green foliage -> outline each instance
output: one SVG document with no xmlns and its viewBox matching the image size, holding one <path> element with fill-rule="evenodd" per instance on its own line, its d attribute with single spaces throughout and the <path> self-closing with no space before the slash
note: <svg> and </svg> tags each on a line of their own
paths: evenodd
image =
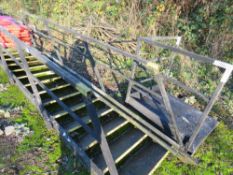
<svg viewBox="0 0 233 175">
<path fill-rule="evenodd" d="M 170 156 L 166 159 L 155 173 L 161 175 L 171 175 L 169 174 L 178 175 L 186 175 L 188 174 L 193 175 L 200 174 L 204 175 L 217 174 L 224 174 L 229 175 L 233 173 L 232 163 L 233 157 L 233 146 L 232 148 L 233 140 L 233 131 L 228 128 L 222 123 L 220 123 L 216 130 L 210 135 L 205 142 L 199 149 L 195 155 L 195 157 L 199 159 L 199 162 L 198 166 L 193 166 L 182 163 L 176 158 L 174 156 Z"/>
<path fill-rule="evenodd" d="M 193 7 L 191 12 L 187 14 L 186 12 L 181 13 L 180 17 L 178 21 L 177 26 L 180 30 L 180 34 L 183 35 L 187 46 L 192 49 L 199 53 L 212 56 L 217 57 L 226 61 L 230 61 L 233 56 L 232 47 L 232 37 L 232 24 L 231 15 L 233 7 L 231 0 L 221 1 L 213 0 L 215 1 L 207 2 L 200 3 Z M 224 51 L 221 50 L 224 49 Z"/>
<path fill-rule="evenodd" d="M 3 106 L 8 106 L 12 107 L 21 106 L 26 106 L 24 105 L 28 103 L 28 102 L 24 95 L 23 94 L 19 89 L 18 87 L 11 85 L 10 85 L 7 90 L 0 93 L 0 105 Z"/>
<path fill-rule="evenodd" d="M 10 119 L 14 123 L 22 123 L 27 125 L 33 133 L 26 137 L 24 139 L 17 147 L 15 155 L 11 158 L 12 160 L 12 164 L 19 164 L 24 167 L 19 174 L 27 174 L 33 172 L 33 174 L 42 174 L 46 171 L 58 171 L 64 172 L 64 168 L 58 166 L 60 165 L 56 163 L 58 159 L 65 155 L 69 156 L 72 152 L 68 149 L 64 149 L 61 142 L 60 138 L 54 130 L 48 130 L 45 125 L 43 118 L 39 115 L 36 109 L 25 97 L 18 87 L 11 85 L 6 90 L 0 93 L 0 106 L 17 107 L 23 107 L 22 114 L 18 117 Z M 6 74 L 0 68 L 0 76 L 3 83 L 8 83 L 7 81 Z M 76 160 L 70 158 L 69 163 L 73 165 Z M 76 167 L 69 168 L 70 175 Z M 4 166 L 4 162 L 1 161 L 0 167 Z M 83 169 L 80 173 L 86 173 Z"/>
<path fill-rule="evenodd" d="M 8 78 L 6 73 L 4 72 L 2 68 L 0 68 L 0 83 L 2 84 L 6 84 L 8 82 Z"/>
<path fill-rule="evenodd" d="M 91 15 L 101 19 L 107 19 L 109 23 L 119 28 L 122 39 L 133 38 L 139 35 L 143 36 L 160 35 L 181 35 L 183 39 L 183 44 L 188 50 L 192 50 L 198 53 L 210 56 L 233 64 L 233 29 L 232 31 L 233 22 L 232 18 L 233 8 L 232 0 L 219 1 L 219 0 L 206 1 L 202 0 L 198 1 L 189 1 L 183 0 L 177 1 L 163 0 L 159 1 L 149 0 L 145 1 L 127 0 L 123 0 L 118 3 L 113 0 L 110 1 L 74 0 L 41 1 L 37 0 L 33 1 L 27 0 L 15 1 L 10 1 L 2 0 L 1 7 L 15 12 L 24 7 L 31 12 L 40 15 L 47 16 L 66 25 L 73 25 L 76 27 L 78 23 L 85 21 L 83 26 L 87 25 L 85 19 Z M 196 155 L 201 161 L 199 165 L 195 167 L 181 163 L 171 155 L 154 174 L 232 174 L 232 143 L 232 132 L 227 126 L 233 119 L 228 119 L 229 122 L 221 123 L 204 145 L 202 145 Z M 30 106 L 16 87 L 12 86 L 6 91 L 0 94 L 0 105 L 21 106 L 25 106 L 31 108 L 23 111 L 22 119 L 18 119 L 18 122 L 27 122 L 34 131 L 33 136 L 26 138 L 19 148 L 19 152 L 26 150 L 30 150 L 31 147 L 40 147 L 44 148 L 44 152 L 48 153 L 48 161 L 53 163 L 60 154 L 61 156 L 60 143 L 56 137 L 45 129 L 42 120 L 34 116 L 34 113 Z M 204 77 L 202 81 L 199 81 L 197 88 L 209 94 L 215 90 L 217 75 L 212 68 L 198 66 L 194 74 L 190 72 L 189 67 L 184 68 L 176 63 L 180 63 L 177 57 L 174 59 L 172 75 L 176 77 L 180 77 L 184 82 L 190 79 L 194 81 L 198 77 Z M 224 90 L 225 100 L 220 102 L 224 107 L 218 106 L 216 113 L 220 114 L 225 118 L 230 118 L 233 113 L 233 105 L 232 78 Z M 129 69 L 132 65 L 132 61 L 120 59 L 117 63 L 118 67 L 122 69 Z M 169 57 L 168 53 L 166 51 L 158 53 L 150 53 L 146 56 L 153 58 L 158 55 L 161 57 Z M 7 79 L 4 73 L 0 69 L 0 83 L 6 83 Z M 39 167 L 32 166 L 31 170 L 40 171 Z M 49 152 L 50 145 L 53 145 L 53 154 Z M 212 82 L 208 76 L 212 72 Z M 170 15 L 175 18 L 165 17 Z M 150 52 L 151 48 L 147 50 L 142 50 Z M 48 135 L 49 139 L 45 139 Z M 65 170 L 63 174 L 69 170 Z M 144 73 L 141 77 L 145 76 Z M 17 5 L 9 4 L 12 3 Z"/>
</svg>

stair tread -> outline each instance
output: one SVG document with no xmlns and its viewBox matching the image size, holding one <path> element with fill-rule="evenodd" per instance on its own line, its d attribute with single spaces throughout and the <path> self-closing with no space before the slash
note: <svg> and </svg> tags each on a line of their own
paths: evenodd
<svg viewBox="0 0 233 175">
<path fill-rule="evenodd" d="M 147 138 L 147 136 L 139 130 L 135 128 L 133 128 L 128 130 L 111 143 L 109 143 L 109 145 L 114 161 L 117 163 L 128 155 L 132 151 L 141 143 Z M 106 164 L 103 156 L 101 152 L 100 154 L 99 154 L 93 158 L 94 162 L 98 165 L 99 168 L 106 172 L 107 170 L 107 166 Z"/>
<path fill-rule="evenodd" d="M 32 74 L 35 76 L 40 76 L 44 77 L 43 74 L 47 74 L 44 76 L 52 75 L 56 75 L 54 72 L 48 69 L 46 69 L 46 71 L 35 73 Z M 26 74 L 22 76 L 18 76 L 19 81 L 20 80 L 28 77 L 27 76 Z"/>
<path fill-rule="evenodd" d="M 25 55 L 26 60 L 33 58 L 35 61 L 36 59 L 34 56 L 30 55 Z M 6 54 L 6 55 L 3 56 L 8 56 L 10 57 L 4 59 L 7 61 L 14 61 L 10 56 Z M 19 54 L 17 57 L 13 57 L 17 60 L 21 60 L 21 57 L 20 59 Z M 13 56 L 15 56 L 14 54 Z"/>
<path fill-rule="evenodd" d="M 60 100 L 64 100 L 75 96 L 80 94 L 80 92 L 78 91 L 74 91 L 76 92 L 68 93 L 64 93 L 63 91 L 63 94 L 57 95 L 58 94 L 54 92 Z M 56 101 L 56 100 L 49 98 L 51 99 L 43 100 L 43 104 L 44 106 L 55 103 Z"/>
<path fill-rule="evenodd" d="M 53 72 L 49 70 L 48 71 L 37 73 L 32 75 L 37 76 L 37 78 L 41 78 L 41 80 L 46 79 L 50 79 L 45 77 L 47 76 L 52 76 L 52 75 L 56 77 L 59 75 L 57 75 Z M 17 76 L 19 80 L 27 79 L 28 78 L 27 75 L 22 75 L 24 76 Z"/>
<path fill-rule="evenodd" d="M 124 175 L 146 175 L 151 174 L 164 158 L 168 155 L 168 151 L 162 147 L 158 144 L 153 142 L 151 140 L 147 143 L 139 150 L 126 161 L 119 169 L 119 174 Z"/>
<path fill-rule="evenodd" d="M 29 70 L 33 71 L 34 70 L 38 68 L 43 68 L 47 68 L 48 71 L 48 67 L 46 65 L 42 64 L 40 65 L 29 66 Z M 25 71 L 21 68 L 17 69 L 14 69 L 13 71 L 14 73 L 19 72 L 23 72 Z M 38 69 L 40 70 L 42 69 Z"/>
<path fill-rule="evenodd" d="M 107 136 L 108 136 L 116 131 L 127 124 L 128 124 L 128 121 L 124 119 L 121 117 L 114 117 L 114 118 L 105 124 L 103 124 L 103 128 L 106 135 Z M 89 134 L 86 134 L 83 136 L 77 141 L 82 148 L 86 150 L 88 149 L 97 143 L 95 139 Z"/>
<path fill-rule="evenodd" d="M 66 127 L 66 130 L 69 132 L 71 132 L 81 127 L 81 126 L 78 122 L 74 121 L 76 122 L 73 122 Z M 97 112 L 98 117 L 100 117 L 104 116 L 113 111 L 114 110 L 110 108 L 106 108 L 106 107 L 102 109 L 101 109 L 98 111 Z M 85 122 L 83 123 L 87 123 L 86 124 L 90 122 L 91 122 L 91 118 L 87 115 L 86 115 L 80 119 Z"/>
<path fill-rule="evenodd" d="M 69 84 L 59 84 L 61 85 L 58 84 L 54 86 L 50 87 L 44 83 L 46 87 L 50 89 L 50 91 L 61 90 L 64 88 L 72 86 Z M 41 95 L 46 95 L 47 91 L 43 90 L 38 93 Z M 49 96 L 48 93 L 47 95 Z"/>
<path fill-rule="evenodd" d="M 53 118 L 58 118 L 64 115 L 68 114 L 69 113 L 62 108 L 61 107 L 58 111 L 54 112 L 51 114 Z M 83 102 L 76 104 L 69 108 L 73 111 L 75 111 L 85 107 L 85 103 Z M 94 98 L 96 99 L 93 99 L 92 103 L 94 103 L 100 100 L 98 98 Z"/>
<path fill-rule="evenodd" d="M 62 88 L 62 86 L 66 84 L 67 86 L 69 85 L 70 87 L 70 84 L 65 83 L 63 79 L 61 77 L 55 76 L 56 77 L 45 79 L 39 79 L 41 80 L 41 84 L 42 83 L 45 85 L 50 89 L 51 89 L 60 88 L 58 87 Z M 24 84 L 24 86 L 28 88 L 29 86 L 30 88 L 30 84 L 28 83 L 29 84 Z M 43 92 L 45 92 L 44 90 Z"/>
<path fill-rule="evenodd" d="M 28 61 L 28 63 L 29 67 L 40 65 L 45 65 L 38 60 L 34 60 L 32 61 Z M 8 63 L 8 65 L 9 67 L 18 66 L 15 62 L 11 63 Z M 36 65 L 36 63 L 37 63 L 37 64 Z M 31 65 L 32 66 L 30 66 L 30 65 Z"/>
</svg>

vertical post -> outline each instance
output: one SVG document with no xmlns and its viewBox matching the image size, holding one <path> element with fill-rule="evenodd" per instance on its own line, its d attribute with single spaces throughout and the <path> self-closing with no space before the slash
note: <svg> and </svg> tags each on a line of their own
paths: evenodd
<svg viewBox="0 0 233 175">
<path fill-rule="evenodd" d="M 100 88 L 105 92 L 106 92 L 106 90 L 101 77 L 100 74 L 100 73 L 94 58 L 93 57 L 89 49 L 88 44 L 87 42 L 84 42 L 84 46 L 86 49 L 86 53 L 84 54 L 88 55 L 89 59 L 90 57 L 90 62 L 93 68 L 95 75 L 97 78 Z"/>
<path fill-rule="evenodd" d="M 233 68 L 229 68 L 231 69 L 226 69 L 222 76 L 221 80 L 212 96 L 204 111 L 201 116 L 195 129 L 189 140 L 186 145 L 186 149 L 189 150 L 194 142 L 197 136 L 200 131 L 203 124 L 208 116 L 208 115 L 214 104 L 218 98 L 224 86 L 228 80 L 231 74 Z"/>
<path fill-rule="evenodd" d="M 134 83 L 131 81 L 129 81 L 129 83 L 126 96 L 126 100 L 127 102 L 129 98 L 131 93 L 132 87 Z M 137 63 L 133 60 L 132 73 L 130 78 L 133 79 L 134 79 L 135 75 L 135 72 L 137 67 Z M 137 41 L 136 55 L 139 56 L 140 56 L 141 43 L 139 39 Z"/>
<path fill-rule="evenodd" d="M 43 113 L 43 109 L 44 111 L 42 104 L 41 99 L 39 95 L 38 91 L 32 76 L 33 76 L 30 71 L 29 68 L 29 67 L 25 58 L 25 56 L 23 52 L 22 46 L 19 40 L 15 36 L 10 34 L 8 31 L 3 28 L 1 28 L 1 31 L 5 34 L 13 41 L 16 48 L 19 54 L 20 60 L 21 58 L 22 65 L 21 65 L 24 70 L 25 71 L 28 78 L 30 84 L 32 88 L 34 99 L 36 106 L 41 113 Z M 52 128 L 48 120 L 47 127 L 48 125 L 48 128 Z M 22 44 L 24 44 L 23 42 Z"/>
<path fill-rule="evenodd" d="M 178 127 L 177 128 L 177 124 L 176 119 L 171 106 L 169 98 L 164 85 L 162 76 L 161 75 L 157 75 L 155 79 L 156 79 L 161 93 L 162 97 L 165 107 L 165 108 L 170 116 L 170 119 L 171 125 L 169 124 L 173 134 L 174 134 L 174 135 L 176 139 L 182 147 L 183 145 L 182 138 L 181 138 Z"/>
<path fill-rule="evenodd" d="M 64 62 L 58 50 L 60 49 L 58 47 L 60 46 L 55 45 L 55 44 L 54 42 L 54 47 L 53 47 L 58 58 L 58 59 L 61 63 L 61 65 L 64 65 Z"/>
<path fill-rule="evenodd" d="M 97 141 L 99 142 L 101 150 L 103 154 L 104 159 L 109 169 L 110 174 L 113 175 L 118 175 L 118 172 L 111 152 L 108 144 L 107 141 L 103 128 L 101 125 L 100 121 L 99 121 L 97 113 L 95 108 L 93 104 L 92 103 L 90 95 L 87 95 L 84 100 L 86 104 L 87 109 L 89 116 L 90 116 L 94 126 L 94 128 L 96 135 Z"/>
<path fill-rule="evenodd" d="M 28 20 L 29 16 L 26 14 L 24 12 L 21 18 L 21 19 L 23 23 L 23 24 L 27 26 L 28 24 Z M 36 46 L 36 43 L 33 35 L 32 34 L 31 32 L 30 37 L 30 38 L 34 47 Z"/>
</svg>

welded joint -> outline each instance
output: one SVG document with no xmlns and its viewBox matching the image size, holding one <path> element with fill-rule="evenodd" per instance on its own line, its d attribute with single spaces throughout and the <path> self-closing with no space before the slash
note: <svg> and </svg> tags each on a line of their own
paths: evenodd
<svg viewBox="0 0 233 175">
<path fill-rule="evenodd" d="M 176 46 L 179 47 L 181 42 L 182 37 L 181 36 L 177 36 Z"/>
<path fill-rule="evenodd" d="M 224 75 L 223 73 L 222 77 L 220 81 L 223 83 L 226 83 L 230 77 L 232 73 L 233 69 L 233 65 L 228 63 L 217 60 L 216 59 L 213 63 L 213 65 L 217 66 L 221 68 L 224 68 L 225 70 Z"/>
</svg>

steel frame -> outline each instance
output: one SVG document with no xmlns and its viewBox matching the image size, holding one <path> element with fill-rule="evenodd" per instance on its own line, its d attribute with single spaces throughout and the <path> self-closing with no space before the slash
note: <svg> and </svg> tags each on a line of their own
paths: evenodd
<svg viewBox="0 0 233 175">
<path fill-rule="evenodd" d="M 205 63 L 211 64 L 214 66 L 216 66 L 225 70 L 223 74 L 222 75 L 220 82 L 212 95 L 210 99 L 206 97 L 202 93 L 195 90 L 183 84 L 182 86 L 188 91 L 196 94 L 208 103 L 204 110 L 193 133 L 189 139 L 189 140 L 185 146 L 187 151 L 189 151 L 189 149 L 193 143 L 199 132 L 203 124 L 207 118 L 209 113 L 211 110 L 214 104 L 217 100 L 224 86 L 229 79 L 232 73 L 233 69 L 233 65 L 208 57 L 204 56 L 182 49 L 178 47 L 169 46 L 158 42 L 159 41 L 155 41 L 156 38 L 143 37 L 139 37 L 138 40 L 138 45 L 141 45 L 141 42 L 144 42 L 153 46 L 158 47 L 164 49 L 168 49 L 175 53 L 184 55 L 194 59 L 197 61 Z M 170 82 L 180 85 L 183 83 L 177 80 L 173 81 Z M 167 78 L 166 80 L 172 80 L 168 78 Z M 169 101 L 168 104 L 169 106 Z"/>
<path fill-rule="evenodd" d="M 58 27 L 58 29 L 62 30 L 61 33 L 69 33 L 80 39 L 81 39 L 88 43 L 94 43 L 101 47 L 103 49 L 107 51 L 111 50 L 119 54 L 127 57 L 132 59 L 137 63 L 141 65 L 147 65 L 147 61 L 144 59 L 136 55 L 131 54 L 120 49 L 93 38 L 88 37 L 81 34 L 71 29 L 68 29 L 62 26 L 56 24 L 49 20 L 26 13 L 27 18 L 30 17 L 34 18 L 37 20 L 47 21 L 46 22 L 42 22 L 47 24 L 47 28 L 48 27 L 53 28 L 50 26 L 48 26 L 48 24 Z M 138 116 L 136 114 L 124 107 L 128 113 L 130 111 L 130 113 L 134 119 L 135 119 L 140 123 L 144 125 L 149 129 L 151 130 L 157 135 L 155 140 L 155 134 L 152 139 L 159 143 L 174 154 L 177 155 L 177 151 L 178 152 L 181 150 L 182 146 L 172 139 L 149 123 L 143 120 Z M 142 88 L 148 91 L 148 89 L 144 87 L 139 83 L 136 82 L 132 79 L 119 72 L 114 70 L 109 67 L 110 66 L 99 61 L 94 58 L 95 61 L 100 65 L 107 67 L 111 71 L 120 75 L 124 78 L 129 81 L 133 81 L 134 82 Z M 35 29 L 33 31 L 35 34 L 50 40 L 54 40 L 60 44 L 66 47 L 70 47 L 69 45 L 59 40 L 52 36 L 48 36 L 39 31 L 35 30 L 36 27 L 32 27 Z M 197 162 L 193 159 L 192 159 L 188 153 L 183 152 L 179 154 L 178 158 L 179 157 L 186 162 L 190 162 L 190 163 L 194 164 Z M 68 69 L 63 63 L 56 59 L 52 59 L 64 67 Z M 78 54 L 83 54 L 82 52 L 77 49 Z M 50 54 L 45 52 L 44 52 L 46 55 L 51 57 L 52 58 Z M 113 100 L 112 97 L 108 96 L 110 97 L 108 100 L 111 98 L 111 102 Z M 165 142 L 161 141 L 161 138 L 165 140 Z M 93 86 L 94 85 L 89 83 L 92 88 Z M 117 101 L 114 103 L 119 105 L 121 103 L 116 103 Z M 120 109 L 124 106 L 122 105 L 121 105 Z M 83 78 L 79 76 L 81 80 Z M 146 133 L 150 135 L 148 131 Z M 139 128 L 142 129 L 141 125 Z M 127 119 L 129 120 L 128 116 Z"/>
<path fill-rule="evenodd" d="M 173 52 L 181 54 L 186 55 L 198 61 L 212 64 L 225 69 L 225 71 L 222 77 L 220 85 L 219 85 L 207 106 L 206 110 L 204 112 L 194 133 L 189 140 L 189 142 L 185 145 L 187 153 L 189 148 L 192 144 L 201 128 L 205 120 L 208 116 L 208 114 L 221 91 L 224 85 L 229 78 L 232 72 L 232 65 L 204 56 L 199 55 L 185 50 L 178 47 L 181 41 L 181 37 L 156 37 L 152 38 L 146 37 L 139 37 L 137 41 L 137 55 L 134 55 L 115 47 L 111 45 L 98 40 L 94 38 L 88 37 L 77 32 L 73 30 L 59 25 L 49 20 L 29 14 L 30 13 L 25 13 L 28 19 L 31 17 L 37 20 L 42 20 L 50 30 L 56 30 L 64 34 L 68 33 L 79 39 L 88 43 L 89 44 L 93 43 L 99 46 L 103 49 L 107 51 L 111 51 L 126 57 L 133 60 L 135 66 L 143 66 L 147 68 L 148 61 L 141 57 L 140 56 L 139 51 L 141 46 L 141 42 L 145 42 L 154 46 L 162 48 L 171 50 Z M 117 74 L 121 76 L 125 79 L 129 81 L 129 86 L 126 98 L 126 102 L 130 92 L 133 84 L 138 86 L 147 92 L 151 94 L 156 96 L 157 94 L 142 85 L 134 80 L 134 67 L 133 69 L 131 77 L 128 77 L 121 72 L 112 68 L 108 65 L 94 58 L 93 58 L 98 64 Z M 176 137 L 179 147 L 183 147 L 175 121 L 175 117 L 172 111 L 168 98 L 166 98 L 167 94 L 163 83 L 159 83 L 159 87 L 162 92 L 162 98 L 164 102 L 166 108 L 169 112 L 173 129 L 173 133 Z M 178 86 L 183 88 L 188 91 L 197 95 L 207 102 L 209 101 L 209 98 L 194 89 L 187 86 L 181 82 L 175 79 L 162 74 L 161 73 L 159 81 L 170 81 Z M 43 37 L 51 39 L 62 45 L 66 47 L 72 47 L 67 44 L 57 39 L 53 36 L 47 36 L 40 32 L 41 31 L 34 30 L 35 33 Z M 157 41 L 153 41 L 156 40 L 167 40 L 176 39 L 176 47 L 166 45 L 162 44 Z M 97 76 L 101 89 L 104 91 L 102 80 L 100 76 Z M 84 54 L 77 49 L 76 51 L 80 54 Z M 162 134 L 162 138 L 166 138 L 164 134 Z M 154 78 L 158 81 L 158 76 Z"/>
<path fill-rule="evenodd" d="M 16 59 L 8 50 L 1 46 L 0 52 L 2 65 L 8 74 L 10 78 L 15 81 L 20 88 L 38 109 L 47 122 L 46 122 L 50 129 L 52 124 L 57 130 L 61 131 L 61 135 L 65 138 L 65 141 L 70 143 L 71 139 L 65 129 L 58 125 L 55 119 L 49 117 L 47 113 L 43 107 L 38 91 L 36 84 L 46 91 L 60 106 L 70 114 L 70 116 L 74 118 L 86 131 L 88 133 L 99 142 L 100 146 L 102 152 L 110 173 L 113 175 L 118 175 L 118 173 L 111 153 L 106 138 L 105 134 L 101 125 L 98 118 L 97 114 L 90 98 L 90 92 L 86 86 L 85 94 L 83 90 L 79 91 L 84 95 L 85 99 L 84 100 L 86 104 L 88 113 L 89 113 L 92 121 L 94 123 L 95 129 L 93 130 L 82 121 L 79 116 L 69 109 L 69 107 L 64 104 L 53 92 L 42 83 L 41 83 L 39 79 L 34 76 L 30 71 L 23 51 L 29 52 L 30 53 L 37 58 L 43 56 L 38 52 L 30 52 L 31 48 L 22 42 L 2 27 L 0 27 L 0 32 L 1 32 L 13 41 L 17 51 L 19 54 L 21 62 Z M 25 71 L 28 78 L 33 91 L 32 95 L 23 85 L 13 74 L 8 67 L 5 59 L 4 52 L 8 54 L 15 63 Z M 96 166 L 79 147 L 72 141 L 72 146 L 84 159 L 86 163 L 90 164 L 89 168 L 92 169 L 99 174 L 103 174 Z M 67 73 L 64 71 L 62 71 L 62 74 Z"/>
<path fill-rule="evenodd" d="M 31 28 L 35 35 L 37 35 L 51 41 L 55 49 L 58 60 L 53 58 L 48 52 L 44 51 L 41 52 L 36 49 L 25 44 L 20 41 L 3 28 L 0 28 L 0 30 L 15 42 L 16 47 L 21 59 L 21 62 L 17 61 L 6 48 L 1 48 L 0 52 L 1 58 L 1 63 L 11 80 L 17 83 L 27 96 L 38 108 L 42 115 L 46 120 L 48 125 L 52 125 L 58 130 L 65 141 L 69 143 L 78 154 L 81 155 L 86 165 L 91 169 L 100 174 L 102 173 L 98 168 L 88 157 L 80 147 L 74 143 L 67 133 L 54 119 L 50 119 L 43 107 L 36 85 L 37 84 L 43 89 L 79 123 L 90 134 L 100 143 L 101 149 L 109 169 L 110 173 L 114 175 L 118 174 L 102 127 L 97 116 L 92 103 L 89 98 L 90 93 L 94 93 L 96 96 L 139 129 L 145 133 L 151 138 L 162 146 L 185 162 L 196 164 L 196 160 L 191 157 L 189 153 L 189 149 L 196 137 L 209 113 L 226 83 L 231 75 L 233 70 L 233 66 L 227 63 L 187 51 L 178 47 L 181 38 L 173 37 L 155 38 L 143 37 L 139 37 L 137 41 L 137 54 L 135 55 L 122 50 L 111 45 L 90 37 L 81 34 L 73 30 L 59 25 L 51 21 L 28 13 L 24 13 L 24 19 L 31 18 L 42 21 L 48 33 L 48 36 L 35 28 L 36 27 Z M 93 57 L 94 61 L 103 67 L 119 75 L 129 82 L 129 84 L 126 99 L 130 97 L 131 90 L 136 85 L 148 93 L 157 96 L 159 95 L 134 80 L 135 69 L 138 65 L 147 68 L 148 61 L 141 57 L 140 54 L 141 43 L 144 42 L 153 46 L 159 47 L 164 49 L 168 49 L 176 53 L 185 55 L 198 61 L 211 64 L 221 68 L 225 69 L 219 84 L 215 91 L 210 99 L 201 93 L 187 86 L 175 79 L 166 76 L 162 74 L 157 75 L 153 78 L 158 84 L 162 96 L 158 97 L 162 99 L 166 108 L 170 115 L 172 126 L 171 126 L 176 139 L 172 139 L 148 122 L 144 120 L 137 114 L 130 110 L 107 94 L 97 66 L 93 64 L 101 90 L 92 83 L 67 67 L 63 62 L 58 49 L 57 49 L 60 45 L 67 48 L 72 48 L 72 46 L 52 36 L 51 31 L 57 29 L 64 34 L 68 33 L 73 35 L 76 38 L 86 42 L 87 43 L 93 43 L 97 45 L 107 52 L 111 51 L 126 57 L 134 62 L 132 69 L 132 73 L 130 77 L 121 72 L 98 60 Z M 76 88 L 86 97 L 85 99 L 91 119 L 95 127 L 93 130 L 83 123 L 79 116 L 73 112 L 51 91 L 42 83 L 37 78 L 32 75 L 29 69 L 24 55 L 23 50 L 28 52 L 42 62 Z M 208 103 L 202 115 L 194 132 L 188 142 L 184 146 L 180 137 L 176 122 L 163 81 L 169 81 L 200 97 Z M 33 95 L 22 85 L 8 68 L 4 57 L 3 52 L 7 53 L 26 73 L 33 91 Z M 155 39 L 177 39 L 177 47 L 169 46 L 154 40 Z M 80 54 L 85 55 L 78 49 L 74 49 Z"/>
</svg>

